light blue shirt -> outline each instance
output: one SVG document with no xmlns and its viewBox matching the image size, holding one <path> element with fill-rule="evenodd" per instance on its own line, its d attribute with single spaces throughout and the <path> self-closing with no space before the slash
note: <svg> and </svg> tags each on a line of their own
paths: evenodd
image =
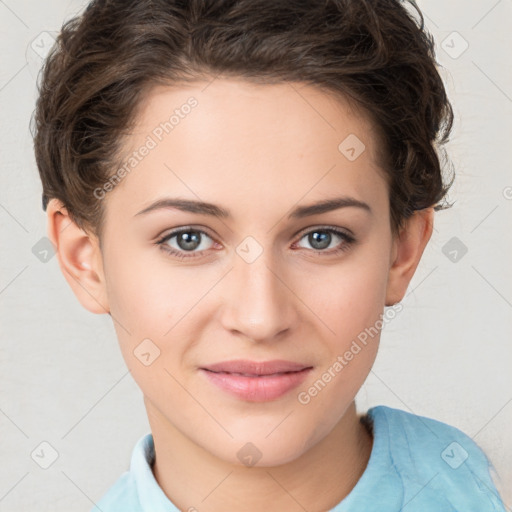
<svg viewBox="0 0 512 512">
<path fill-rule="evenodd" d="M 492 481 L 489 470 L 490 464 L 481 449 L 465 434 L 456 428 L 434 420 L 384 406 L 370 408 L 367 414 L 373 430 L 374 441 L 368 465 L 352 491 L 329 512 L 507 512 Z M 121 475 L 113 485 L 90 512 L 180 512 L 178 508 L 167 498 L 155 479 L 151 468 L 154 458 L 153 434 L 149 433 L 139 439 L 132 453 L 130 469 Z"/>
</svg>

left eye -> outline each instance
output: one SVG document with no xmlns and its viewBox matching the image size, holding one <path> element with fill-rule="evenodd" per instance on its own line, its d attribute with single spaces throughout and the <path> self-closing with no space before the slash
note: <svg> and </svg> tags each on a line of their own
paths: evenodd
<svg viewBox="0 0 512 512">
<path fill-rule="evenodd" d="M 355 241 L 353 237 L 337 229 L 331 228 L 316 228 L 302 235 L 301 240 L 307 237 L 308 243 L 312 245 L 315 251 L 322 252 L 331 253 L 346 249 Z M 330 245 L 333 240 L 333 235 L 342 240 L 342 246 L 338 241 L 337 248 L 333 251 L 324 251 Z"/>
</svg>

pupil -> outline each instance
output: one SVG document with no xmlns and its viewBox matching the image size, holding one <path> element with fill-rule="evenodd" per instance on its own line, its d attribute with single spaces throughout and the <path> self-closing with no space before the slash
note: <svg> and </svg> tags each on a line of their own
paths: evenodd
<svg viewBox="0 0 512 512">
<path fill-rule="evenodd" d="M 193 231 L 185 232 L 181 233 L 178 237 L 178 244 L 180 248 L 185 250 L 188 249 L 196 249 L 199 244 L 199 233 Z M 192 235 L 189 234 L 192 233 Z"/>
<path fill-rule="evenodd" d="M 310 237 L 310 242 L 312 246 L 318 249 L 323 249 L 329 246 L 330 242 L 331 234 L 327 232 L 323 231 L 319 231 L 317 232 L 312 233 L 308 236 Z M 321 246 L 315 246 L 315 244 L 317 244 L 319 239 L 322 239 L 319 244 Z"/>
</svg>

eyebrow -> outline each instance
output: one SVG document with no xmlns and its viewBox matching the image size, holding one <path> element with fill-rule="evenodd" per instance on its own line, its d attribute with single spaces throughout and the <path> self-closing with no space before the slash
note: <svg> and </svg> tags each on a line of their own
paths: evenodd
<svg viewBox="0 0 512 512">
<path fill-rule="evenodd" d="M 165 209 L 177 209 L 185 212 L 208 215 L 220 218 L 227 218 L 231 217 L 231 213 L 227 210 L 217 205 L 211 203 L 199 201 L 183 199 L 164 198 L 154 202 L 139 212 L 135 216 L 142 215 L 156 210 Z M 296 208 L 288 215 L 288 219 L 298 219 L 324 213 L 341 208 L 352 207 L 357 207 L 371 214 L 373 213 L 370 206 L 364 202 L 348 196 L 343 196 L 324 200 L 310 205 L 300 206 Z"/>
</svg>

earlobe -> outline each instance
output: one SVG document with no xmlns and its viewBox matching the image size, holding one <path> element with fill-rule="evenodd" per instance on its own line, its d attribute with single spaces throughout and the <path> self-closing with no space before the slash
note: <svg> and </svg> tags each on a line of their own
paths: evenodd
<svg viewBox="0 0 512 512">
<path fill-rule="evenodd" d="M 93 235 L 86 232 L 74 223 L 69 216 L 66 208 L 58 199 L 51 199 L 47 207 L 47 228 L 48 236 L 56 248 L 60 268 L 67 282 L 82 305 L 89 311 L 99 314 L 109 313 L 105 282 L 99 245 L 97 238 Z"/>
<path fill-rule="evenodd" d="M 413 215 L 407 220 L 405 225 L 393 242 L 393 255 L 389 271 L 385 305 L 390 306 L 395 304 L 403 299 L 404 295 L 418 265 L 425 248 L 431 236 L 433 228 L 434 212 L 433 207 L 415 211 Z"/>
</svg>

